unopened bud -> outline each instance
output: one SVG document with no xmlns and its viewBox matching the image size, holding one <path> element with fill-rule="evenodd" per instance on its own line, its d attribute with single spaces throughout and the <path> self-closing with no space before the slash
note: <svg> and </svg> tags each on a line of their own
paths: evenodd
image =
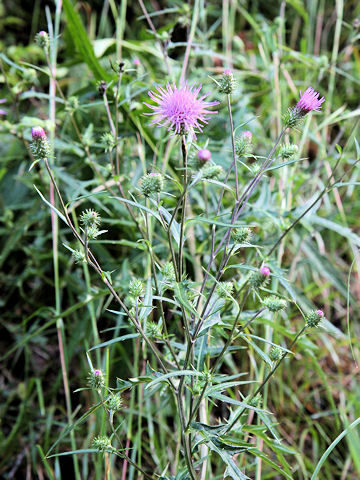
<svg viewBox="0 0 360 480">
<path fill-rule="evenodd" d="M 162 191 L 164 182 L 163 177 L 160 173 L 157 173 L 153 172 L 143 176 L 141 179 L 141 190 L 144 196 L 149 196 L 152 194 L 159 193 Z"/>
<path fill-rule="evenodd" d="M 39 31 L 35 36 L 35 40 L 38 45 L 46 50 L 48 49 L 49 45 L 49 38 L 48 33 L 44 31 Z"/>
</svg>

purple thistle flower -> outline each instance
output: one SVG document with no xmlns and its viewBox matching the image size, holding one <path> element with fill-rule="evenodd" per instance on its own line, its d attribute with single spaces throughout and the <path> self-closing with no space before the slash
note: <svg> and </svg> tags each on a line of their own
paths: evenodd
<svg viewBox="0 0 360 480">
<path fill-rule="evenodd" d="M 0 115 L 5 115 L 8 113 L 4 110 L 0 109 Z M 0 99 L 0 104 L 3 103 L 7 102 L 6 101 L 6 99 Z"/>
<path fill-rule="evenodd" d="M 243 132 L 242 131 L 242 136 L 248 139 L 249 142 L 253 141 L 252 140 L 252 132 L 247 130 Z"/>
<path fill-rule="evenodd" d="M 270 268 L 266 266 L 262 266 L 260 269 L 260 273 L 265 276 L 267 277 L 270 276 L 271 270 L 270 272 Z"/>
<path fill-rule="evenodd" d="M 319 93 L 314 90 L 310 85 L 302 95 L 300 91 L 301 97 L 297 104 L 297 106 L 304 114 L 308 113 L 313 110 L 318 111 L 321 109 L 321 105 L 325 100 L 324 96 L 319 100 Z"/>
<path fill-rule="evenodd" d="M 157 86 L 155 91 L 148 91 L 150 98 L 158 105 L 150 105 L 144 102 L 153 112 L 144 114 L 149 115 L 156 115 L 155 119 L 151 124 L 155 124 L 160 127 L 164 126 L 168 126 L 168 131 L 174 128 L 174 134 L 183 134 L 189 131 L 196 139 L 195 128 L 202 133 L 203 124 L 207 124 L 207 115 L 219 113 L 216 111 L 210 111 L 208 108 L 218 104 L 218 101 L 208 102 L 204 101 L 209 93 L 197 98 L 202 86 L 195 87 L 194 83 L 191 87 L 186 83 L 178 89 L 174 82 L 172 87 L 168 81 L 165 88 L 161 86 Z"/>
<path fill-rule="evenodd" d="M 141 63 L 139 59 L 137 58 L 136 57 L 133 61 L 134 66 L 140 66 Z"/>
<path fill-rule="evenodd" d="M 43 128 L 38 126 L 39 127 L 33 127 L 32 130 L 32 139 L 35 140 L 44 140 L 46 139 L 46 135 L 44 130 Z"/>
<path fill-rule="evenodd" d="M 323 317 L 324 316 L 324 312 L 321 310 L 317 310 L 316 312 L 318 316 Z"/>
</svg>

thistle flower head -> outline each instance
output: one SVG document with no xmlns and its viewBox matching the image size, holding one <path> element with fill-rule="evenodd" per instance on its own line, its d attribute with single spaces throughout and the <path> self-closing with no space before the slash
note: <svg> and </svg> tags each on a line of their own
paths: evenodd
<svg viewBox="0 0 360 480">
<path fill-rule="evenodd" d="M 134 280 L 130 282 L 129 287 L 129 294 L 136 298 L 141 297 L 144 295 L 144 285 L 142 281 L 140 280 Z"/>
<path fill-rule="evenodd" d="M 97 369 L 93 369 L 95 370 L 90 371 L 88 377 L 88 383 L 90 387 L 96 390 L 97 390 L 103 387 L 105 383 L 104 376 L 101 370 Z"/>
<path fill-rule="evenodd" d="M 205 164 L 203 168 L 201 169 L 202 177 L 202 178 L 207 179 L 216 179 L 222 175 L 223 174 L 223 170 L 222 166 L 213 164 Z"/>
<path fill-rule="evenodd" d="M 86 209 L 86 210 L 82 212 L 79 218 L 81 225 L 85 227 L 97 226 L 100 225 L 101 219 L 100 214 L 96 211 L 92 209 Z"/>
<path fill-rule="evenodd" d="M 305 318 L 306 324 L 306 326 L 310 328 L 317 327 L 321 321 L 324 317 L 324 314 L 322 310 L 313 310 L 306 314 Z"/>
<path fill-rule="evenodd" d="M 269 267 L 265 266 L 262 266 L 259 270 L 259 271 L 252 273 L 252 274 L 249 279 L 249 286 L 256 289 L 265 284 L 268 280 L 271 272 L 270 271 Z"/>
<path fill-rule="evenodd" d="M 283 350 L 279 347 L 273 346 L 269 353 L 269 357 L 272 362 L 278 362 L 281 358 L 283 355 Z"/>
<path fill-rule="evenodd" d="M 117 393 L 110 396 L 110 397 L 107 401 L 107 405 L 108 409 L 114 412 L 118 411 L 122 408 L 123 402 L 122 397 L 120 392 Z"/>
<path fill-rule="evenodd" d="M 203 125 L 208 123 L 207 118 L 208 115 L 217 113 L 217 111 L 210 111 L 208 108 L 218 104 L 218 101 L 208 102 L 204 99 L 210 94 L 208 93 L 198 98 L 199 93 L 201 89 L 201 85 L 197 87 L 194 84 L 190 86 L 186 83 L 179 88 L 173 83 L 172 87 L 168 81 L 166 87 L 157 86 L 155 91 L 148 91 L 150 98 L 158 105 L 151 105 L 144 103 L 154 111 L 145 115 L 155 115 L 155 118 L 151 125 L 155 124 L 160 127 L 167 126 L 169 131 L 173 129 L 175 134 L 184 134 L 188 132 L 196 138 L 195 130 L 202 132 Z"/>
<path fill-rule="evenodd" d="M 39 126 L 32 128 L 32 142 L 29 147 L 32 154 L 35 159 L 35 161 L 39 161 L 44 159 L 50 156 L 51 152 L 50 146 L 47 140 L 46 134 L 43 128 Z"/>
<path fill-rule="evenodd" d="M 198 158 L 201 163 L 205 163 L 211 159 L 211 153 L 208 149 L 204 148 L 204 149 L 199 150 L 198 154 Z"/>
<path fill-rule="evenodd" d="M 236 87 L 236 80 L 234 79 L 233 72 L 229 69 L 225 69 L 219 83 L 218 82 L 219 90 L 220 92 L 228 95 L 232 93 Z"/>
<path fill-rule="evenodd" d="M 160 338 L 162 335 L 162 329 L 161 325 L 160 325 L 155 322 L 148 321 L 146 327 L 146 334 L 151 338 Z"/>
<path fill-rule="evenodd" d="M 162 191 L 164 184 L 164 179 L 162 175 L 162 174 L 156 172 L 152 172 L 143 176 L 141 179 L 141 185 L 140 187 L 143 194 L 143 195 L 148 197 L 152 194 L 159 193 Z"/>
<path fill-rule="evenodd" d="M 246 156 L 252 152 L 252 133 L 249 131 L 245 131 L 241 133 L 241 135 L 236 138 L 235 145 L 235 153 L 240 157 Z"/>
<path fill-rule="evenodd" d="M 263 303 L 266 308 L 272 312 L 277 312 L 285 308 L 286 306 L 286 301 L 274 295 L 273 296 L 267 297 L 263 300 Z"/>
<path fill-rule="evenodd" d="M 43 140 L 47 138 L 45 132 L 43 128 L 39 126 L 32 128 L 32 137 L 33 141 L 38 140 Z"/>
<path fill-rule="evenodd" d="M 233 239 L 235 243 L 240 244 L 248 243 L 250 241 L 252 234 L 252 230 L 248 227 L 244 227 L 240 228 L 237 228 L 233 229 L 232 234 Z"/>
<path fill-rule="evenodd" d="M 161 273 L 165 278 L 168 281 L 174 281 L 176 277 L 175 275 L 175 271 L 174 266 L 172 262 L 166 262 L 162 267 L 161 269 Z"/>
<path fill-rule="evenodd" d="M 289 109 L 284 118 L 285 127 L 296 127 L 303 117 L 308 113 L 312 111 L 320 111 L 322 103 L 325 101 L 325 97 L 319 98 L 320 94 L 313 89 L 313 88 L 309 86 L 302 95 L 300 91 L 300 99 L 295 106 Z"/>
<path fill-rule="evenodd" d="M 216 291 L 219 297 L 222 298 L 226 298 L 232 295 L 233 291 L 233 286 L 232 282 L 228 281 L 229 282 L 224 281 L 226 282 L 220 282 L 217 284 Z"/>
<path fill-rule="evenodd" d="M 86 262 L 86 258 L 85 253 L 79 250 L 73 250 L 72 253 L 72 255 L 75 261 L 75 263 L 84 263 Z"/>
<path fill-rule="evenodd" d="M 247 138 L 249 141 L 250 143 L 252 140 L 252 132 L 247 130 L 243 132 L 242 135 L 242 136 L 247 137 Z"/>
<path fill-rule="evenodd" d="M 313 110 L 318 111 L 321 109 L 321 105 L 326 99 L 323 97 L 319 99 L 319 93 L 314 90 L 310 85 L 302 95 L 300 91 L 301 96 L 296 106 L 298 108 L 304 112 L 304 115 L 308 113 Z"/>
<path fill-rule="evenodd" d="M 94 438 L 92 442 L 92 446 L 96 449 L 101 452 L 107 452 L 111 453 L 115 451 L 116 449 L 111 445 L 111 441 L 109 437 L 105 436 L 98 436 Z"/>
<path fill-rule="evenodd" d="M 263 266 L 260 268 L 260 272 L 263 276 L 268 277 L 269 277 L 271 272 L 269 267 L 265 266 Z"/>
<path fill-rule="evenodd" d="M 35 40 L 38 45 L 43 48 L 47 50 L 49 46 L 49 38 L 48 33 L 44 31 L 39 31 L 35 36 Z"/>
<path fill-rule="evenodd" d="M 293 157 L 298 151 L 298 146 L 295 144 L 284 144 L 280 147 L 279 152 L 279 156 L 283 159 L 289 159 Z"/>
<path fill-rule="evenodd" d="M 137 58 L 136 57 L 133 61 L 133 65 L 136 66 L 140 66 L 141 63 L 139 59 Z"/>
</svg>

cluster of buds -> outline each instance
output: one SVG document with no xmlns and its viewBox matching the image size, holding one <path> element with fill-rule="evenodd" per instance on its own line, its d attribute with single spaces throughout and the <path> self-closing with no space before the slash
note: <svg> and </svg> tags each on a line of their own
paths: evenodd
<svg viewBox="0 0 360 480">
<path fill-rule="evenodd" d="M 262 266 L 258 272 L 253 272 L 249 279 L 249 283 L 250 287 L 254 288 L 258 288 L 265 284 L 268 280 L 270 276 L 271 272 L 268 266 Z"/>
<path fill-rule="evenodd" d="M 312 111 L 320 111 L 322 103 L 325 101 L 325 97 L 319 98 L 319 93 L 315 91 L 312 87 L 308 87 L 302 95 L 300 91 L 300 99 L 297 104 L 293 107 L 288 109 L 287 113 L 284 116 L 284 124 L 285 128 L 293 128 L 297 126 L 306 114 Z"/>
<path fill-rule="evenodd" d="M 238 157 L 243 157 L 248 155 L 252 153 L 252 133 L 249 131 L 244 131 L 240 136 L 236 138 L 235 145 L 235 152 Z"/>
<path fill-rule="evenodd" d="M 105 384 L 104 376 L 101 370 L 97 369 L 93 369 L 95 370 L 90 371 L 88 377 L 88 385 L 95 390 L 98 390 L 102 388 Z"/>
<path fill-rule="evenodd" d="M 231 296 L 233 292 L 233 283 L 229 281 L 225 281 L 223 282 L 218 282 L 218 283 L 216 287 L 216 292 L 220 298 L 226 298 Z"/>
<path fill-rule="evenodd" d="M 219 82 L 218 81 L 219 90 L 220 92 L 228 95 L 232 93 L 235 89 L 237 85 L 236 80 L 235 81 L 232 71 L 229 69 L 225 69 L 227 70 L 224 70 L 223 74 Z"/>
<path fill-rule="evenodd" d="M 286 308 L 286 301 L 274 295 L 272 296 L 267 297 L 263 300 L 263 304 L 269 311 L 273 312 L 277 312 Z"/>
<path fill-rule="evenodd" d="M 46 133 L 42 127 L 38 126 L 32 128 L 32 142 L 29 147 L 32 154 L 36 162 L 43 160 L 49 157 L 51 153 L 50 145 L 47 139 Z"/>
<path fill-rule="evenodd" d="M 44 31 L 39 31 L 35 36 L 35 40 L 38 45 L 42 48 L 46 50 L 48 50 L 49 46 L 49 38 L 48 33 Z"/>
<path fill-rule="evenodd" d="M 160 271 L 166 281 L 172 282 L 176 279 L 174 266 L 172 262 L 166 262 L 162 267 Z"/>
<path fill-rule="evenodd" d="M 134 281 L 130 281 L 129 288 L 129 293 L 132 297 L 137 298 L 141 297 L 144 295 L 144 291 L 145 291 L 143 282 L 140 280 L 132 280 Z"/>
<path fill-rule="evenodd" d="M 274 346 L 273 346 L 270 351 L 269 353 L 269 357 L 272 362 L 278 362 L 282 357 L 284 353 L 283 351 L 280 347 Z"/>
<path fill-rule="evenodd" d="M 117 411 L 121 410 L 123 403 L 122 397 L 120 392 L 119 392 L 115 394 L 112 394 L 106 403 L 108 409 L 113 412 L 117 412 Z"/>
<path fill-rule="evenodd" d="M 321 310 L 313 310 L 306 314 L 305 318 L 306 324 L 306 326 L 310 328 L 317 327 L 321 321 L 324 317 L 324 312 Z"/>
<path fill-rule="evenodd" d="M 285 144 L 281 146 L 278 153 L 281 158 L 285 160 L 285 159 L 289 159 L 296 155 L 298 151 L 298 146 L 295 144 Z"/>
<path fill-rule="evenodd" d="M 116 451 L 116 449 L 112 446 L 110 437 L 105 436 L 98 436 L 94 438 L 92 442 L 92 446 L 100 452 L 105 452 L 112 453 Z"/>
<path fill-rule="evenodd" d="M 163 189 L 164 183 L 164 179 L 162 174 L 154 172 L 144 175 L 141 179 L 141 191 L 144 196 L 148 197 L 153 194 L 159 194 Z"/>
<path fill-rule="evenodd" d="M 244 227 L 240 228 L 236 228 L 232 230 L 232 234 L 231 234 L 233 239 L 236 244 L 246 244 L 250 242 L 252 235 L 252 230 L 248 227 Z"/>
<path fill-rule="evenodd" d="M 223 172 L 223 168 L 219 165 L 211 164 L 208 163 L 203 166 L 200 171 L 203 179 L 217 179 L 222 176 Z"/>
</svg>

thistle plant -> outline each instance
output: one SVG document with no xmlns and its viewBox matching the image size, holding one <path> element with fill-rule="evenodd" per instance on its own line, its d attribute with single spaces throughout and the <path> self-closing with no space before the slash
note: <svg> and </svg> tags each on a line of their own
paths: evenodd
<svg viewBox="0 0 360 480">
<path fill-rule="evenodd" d="M 56 198 L 47 203 L 62 222 L 64 245 L 71 252 L 79 283 L 85 291 L 76 308 L 88 307 L 91 320 L 91 339 L 78 355 L 89 363 L 89 376 L 80 380 L 79 395 L 84 393 L 89 410 L 90 441 L 83 447 L 86 455 L 102 454 L 106 476 L 120 467 L 122 478 L 148 478 L 204 480 L 214 478 L 249 479 L 251 475 L 261 478 L 261 464 L 268 462 L 267 479 L 282 472 L 276 461 L 282 461 L 281 430 L 268 413 L 276 414 L 276 403 L 269 400 L 279 367 L 299 361 L 294 354 L 299 344 L 305 349 L 304 336 L 314 328 L 327 325 L 324 312 L 297 298 L 284 263 L 284 236 L 296 226 L 293 209 L 284 201 L 279 222 L 267 228 L 267 205 L 280 182 L 271 167 L 289 166 L 300 150 L 293 132 L 311 111 L 320 112 L 325 98 L 309 86 L 294 107 L 287 110 L 269 148 L 259 136 L 260 122 L 247 127 L 236 107 L 238 88 L 243 83 L 235 68 L 225 69 L 215 86 L 204 94 L 198 80 L 208 82 L 206 70 L 186 74 L 192 40 L 187 43 L 182 73 L 171 69 L 174 62 L 167 59 L 167 32 L 156 35 L 171 82 L 160 78 L 154 87 L 146 76 L 149 101 L 132 91 L 131 77 L 137 80 L 146 69 L 146 58 L 115 59 L 107 72 L 99 63 L 96 73 L 98 83 L 91 93 L 100 105 L 97 124 L 89 118 L 89 125 L 81 127 L 82 91 L 67 98 L 54 72 L 49 68 L 51 81 L 64 106 L 54 127 L 71 125 L 75 151 L 94 177 L 71 195 L 66 175 L 47 160 L 56 146 L 41 127 L 34 127 L 29 149 L 42 174 L 44 169 Z M 44 49 L 47 62 L 51 61 L 52 45 L 46 32 L 38 32 L 36 42 Z M 70 403 L 66 412 L 73 434 L 84 418 L 74 422 Z M 72 453 L 76 458 L 86 440 L 73 437 Z M 139 2 L 153 34 L 155 28 L 143 2 Z M 152 454 L 158 442 L 162 452 Z M 62 350 L 63 370 L 67 360 Z M 104 223 L 110 230 L 99 230 Z M 190 31 L 196 32 L 195 20 Z"/>
</svg>

